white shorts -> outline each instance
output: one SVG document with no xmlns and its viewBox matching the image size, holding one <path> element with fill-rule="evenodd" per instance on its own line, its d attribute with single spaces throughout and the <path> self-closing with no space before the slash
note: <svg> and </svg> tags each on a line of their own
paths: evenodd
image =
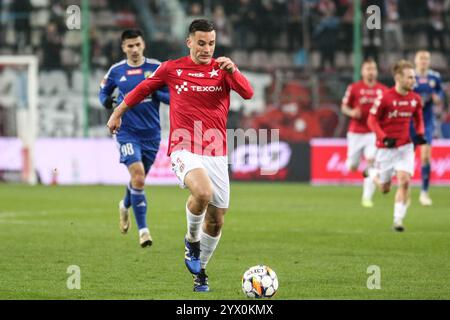
<svg viewBox="0 0 450 320">
<path fill-rule="evenodd" d="M 366 159 L 374 159 L 376 151 L 376 137 L 374 133 L 359 133 L 347 132 L 347 152 L 346 167 L 349 169 L 353 167 L 358 167 L 362 155 Z"/>
<path fill-rule="evenodd" d="M 187 173 L 192 170 L 198 168 L 202 168 L 206 170 L 214 188 L 212 201 L 209 203 L 219 208 L 229 208 L 230 188 L 228 169 L 228 161 L 227 156 L 205 156 L 192 153 L 186 150 L 179 150 L 171 153 L 170 157 L 171 157 L 172 170 L 180 181 L 180 187 L 185 188 L 184 180 Z"/>
<path fill-rule="evenodd" d="M 384 184 L 390 182 L 392 177 L 395 172 L 399 171 L 403 171 L 409 173 L 412 177 L 414 173 L 415 158 L 415 154 L 413 145 L 414 144 L 411 143 L 395 148 L 390 149 L 386 148 L 381 148 L 377 149 L 375 163 L 375 168 L 379 170 L 379 174 L 380 182 Z"/>
</svg>

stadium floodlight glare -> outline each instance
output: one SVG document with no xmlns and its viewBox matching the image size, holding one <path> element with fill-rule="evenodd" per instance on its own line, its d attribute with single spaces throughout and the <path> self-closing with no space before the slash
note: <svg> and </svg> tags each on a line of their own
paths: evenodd
<svg viewBox="0 0 450 320">
<path fill-rule="evenodd" d="M 37 134 L 37 118 L 38 96 L 38 58 L 32 55 L 14 56 L 7 55 L 3 56 L 0 55 L 0 67 L 22 67 L 26 68 L 26 75 L 25 88 L 22 87 L 17 93 L 17 100 L 16 121 L 17 129 L 16 133 L 22 142 L 22 154 L 23 158 L 22 165 L 22 180 L 27 183 L 33 185 L 37 183 L 37 178 L 35 170 L 34 155 L 34 147 Z M 20 72 L 18 72 L 16 77 L 20 77 Z M 26 97 L 21 99 L 20 95 Z"/>
</svg>

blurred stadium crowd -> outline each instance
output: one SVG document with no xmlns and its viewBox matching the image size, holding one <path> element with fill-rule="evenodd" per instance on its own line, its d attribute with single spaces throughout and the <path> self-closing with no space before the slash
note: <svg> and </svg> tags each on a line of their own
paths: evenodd
<svg viewBox="0 0 450 320">
<path fill-rule="evenodd" d="M 147 44 L 146 56 L 164 61 L 188 53 L 184 43 L 187 27 L 194 18 L 205 17 L 214 20 L 217 26 L 217 42 L 216 55 L 229 55 L 243 70 L 270 76 L 271 81 L 265 88 L 260 105 L 255 109 L 232 108 L 228 127 L 279 128 L 281 139 L 294 142 L 307 141 L 313 137 L 344 137 L 347 119 L 339 113 L 340 102 L 346 87 L 352 80 L 353 0 L 132 0 L 126 1 L 90 0 L 90 64 L 92 76 L 90 106 L 90 122 L 92 135 L 106 135 L 104 124 L 108 116 L 96 99 L 99 81 L 112 64 L 123 58 L 119 40 L 121 32 L 127 28 L 142 28 Z M 48 88 L 40 88 L 40 110 L 50 108 L 55 112 L 50 119 L 43 115 L 40 130 L 40 136 L 81 136 L 81 128 L 79 96 L 66 99 L 67 93 L 76 94 L 78 86 L 72 83 L 80 68 L 82 56 L 82 40 L 80 31 L 69 30 L 66 25 L 66 8 L 70 5 L 80 5 L 81 0 L 0 0 L 0 55 L 36 54 L 39 58 L 41 74 L 50 83 L 55 82 L 56 93 Z M 411 60 L 416 49 L 429 49 L 432 54 L 432 68 L 441 73 L 447 95 L 450 96 L 450 0 L 362 0 L 363 24 L 366 8 L 374 4 L 380 6 L 382 17 L 382 30 L 373 30 L 363 27 L 361 40 L 364 57 L 372 57 L 379 62 L 380 80 L 391 86 L 390 65 L 403 56 Z M 444 104 L 436 113 L 438 122 L 436 136 L 450 138 L 450 118 L 447 97 Z M 65 74 L 67 85 L 61 90 L 61 79 Z"/>
</svg>

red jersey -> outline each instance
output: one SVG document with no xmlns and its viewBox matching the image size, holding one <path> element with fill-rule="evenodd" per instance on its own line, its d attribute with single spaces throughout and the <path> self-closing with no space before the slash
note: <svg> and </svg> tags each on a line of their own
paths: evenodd
<svg viewBox="0 0 450 320">
<path fill-rule="evenodd" d="M 370 111 L 368 122 L 369 127 L 376 133 L 377 140 L 376 145 L 381 148 L 384 148 L 383 139 L 387 137 L 396 139 L 396 148 L 411 142 L 410 135 L 410 127 L 411 119 L 414 119 L 414 124 L 417 134 L 424 134 L 424 128 L 422 110 L 422 103 L 420 95 L 412 91 L 403 96 L 396 91 L 395 86 L 384 93 L 382 98 L 376 100 Z"/>
<path fill-rule="evenodd" d="M 170 95 L 170 130 L 168 155 L 177 150 L 185 149 L 193 153 L 211 156 L 223 156 L 227 154 L 226 141 L 226 125 L 230 102 L 230 91 L 234 90 L 245 99 L 250 99 L 253 95 L 253 89 L 247 79 L 237 68 L 233 74 L 220 69 L 218 64 L 213 58 L 208 65 L 195 64 L 189 55 L 176 60 L 170 60 L 161 64 L 150 77 L 143 81 L 125 97 L 124 101 L 129 106 L 136 105 L 154 91 L 166 85 L 168 86 Z"/>
<path fill-rule="evenodd" d="M 374 86 L 370 87 L 361 80 L 349 85 L 343 98 L 342 104 L 347 106 L 353 109 L 358 107 L 361 111 L 361 118 L 357 119 L 351 117 L 348 132 L 359 133 L 367 133 L 371 132 L 371 131 L 367 124 L 367 121 L 370 109 L 374 103 L 375 99 L 379 98 L 388 88 L 384 85 L 378 82 L 376 82 Z"/>
</svg>

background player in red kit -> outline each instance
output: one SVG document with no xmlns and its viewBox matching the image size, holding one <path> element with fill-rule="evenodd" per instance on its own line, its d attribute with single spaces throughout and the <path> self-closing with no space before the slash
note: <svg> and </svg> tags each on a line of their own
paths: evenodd
<svg viewBox="0 0 450 320">
<path fill-rule="evenodd" d="M 370 109 L 373 105 L 375 99 L 380 98 L 387 87 L 377 81 L 378 72 L 376 62 L 372 59 L 367 59 L 362 63 L 361 70 L 362 80 L 349 85 L 342 101 L 341 108 L 342 113 L 351 118 L 348 129 L 347 136 L 347 156 L 346 165 L 349 170 L 356 171 L 358 167 L 362 155 L 368 161 L 368 167 L 373 165 L 376 149 L 375 143 L 376 139 L 375 135 L 367 125 L 367 121 Z M 376 187 L 372 180 L 368 177 L 364 179 L 362 199 L 362 206 L 367 207 L 373 207 L 372 198 Z"/>
<path fill-rule="evenodd" d="M 122 114 L 156 90 L 167 85 L 171 96 L 170 107 L 170 119 L 169 154 L 171 158 L 172 168 L 183 186 L 187 187 L 191 193 L 186 204 L 187 225 L 185 263 L 190 272 L 194 275 L 194 291 L 209 291 L 208 279 L 204 270 L 219 241 L 225 213 L 229 205 L 229 185 L 226 138 L 226 124 L 230 101 L 230 91 L 234 90 L 245 99 L 250 99 L 253 95 L 253 90 L 249 82 L 228 57 L 212 58 L 216 42 L 215 25 L 210 21 L 199 19 L 191 22 L 187 44 L 190 50 L 190 55 L 176 60 L 170 60 L 162 63 L 156 71 L 126 96 L 124 100 L 114 111 L 107 124 L 111 132 L 115 132 L 120 128 Z"/>
<path fill-rule="evenodd" d="M 394 231 L 404 231 L 403 220 L 409 205 L 410 191 L 410 180 L 414 172 L 414 147 L 409 135 L 409 126 L 412 118 L 417 135 L 416 144 L 425 144 L 421 97 L 412 91 L 415 85 L 415 74 L 414 67 L 409 61 L 401 60 L 395 64 L 393 71 L 395 86 L 384 93 L 382 99 L 377 99 L 370 111 L 368 122 L 369 126 L 376 134 L 378 148 L 375 161 L 375 168 L 368 171 L 369 175 L 375 182 L 383 193 L 389 192 L 393 173 L 395 172 L 398 180 L 398 188 L 395 196 L 394 215 Z"/>
</svg>

